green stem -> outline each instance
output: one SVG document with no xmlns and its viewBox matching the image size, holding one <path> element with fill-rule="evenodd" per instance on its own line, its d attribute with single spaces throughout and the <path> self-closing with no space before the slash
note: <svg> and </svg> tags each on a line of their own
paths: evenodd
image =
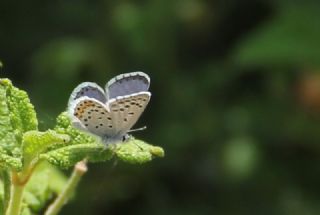
<svg viewBox="0 0 320 215">
<path fill-rule="evenodd" d="M 87 170 L 86 162 L 85 161 L 81 161 L 76 164 L 73 171 L 71 176 L 68 181 L 65 187 L 52 204 L 49 206 L 44 215 L 54 215 L 58 214 L 58 213 L 64 205 L 69 199 L 71 195 L 74 191 L 83 175 Z"/>
<path fill-rule="evenodd" d="M 6 215 L 19 215 L 21 210 L 21 206 L 23 194 L 25 184 L 15 183 L 15 182 L 14 178 L 17 177 L 16 173 L 12 173 L 12 183 L 11 188 L 9 205 L 7 210 Z"/>
<path fill-rule="evenodd" d="M 36 166 L 36 164 L 31 166 L 27 165 L 23 171 L 19 173 L 18 173 L 14 171 L 11 172 L 11 181 L 10 198 L 7 209 L 5 214 L 8 215 L 20 215 L 21 213 L 21 208 L 23 196 L 24 189 L 33 172 L 33 171 Z"/>
</svg>

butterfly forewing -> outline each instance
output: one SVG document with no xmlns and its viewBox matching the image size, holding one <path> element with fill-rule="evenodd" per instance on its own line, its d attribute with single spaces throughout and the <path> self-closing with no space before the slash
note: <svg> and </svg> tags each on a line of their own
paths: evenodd
<svg viewBox="0 0 320 215">
<path fill-rule="evenodd" d="M 106 86 L 106 90 L 107 98 L 110 99 L 115 98 L 121 96 L 125 96 L 141 92 L 147 92 L 150 84 L 150 79 L 148 75 L 142 72 L 134 72 L 132 73 L 128 73 L 119 75 L 109 81 Z"/>
<path fill-rule="evenodd" d="M 148 92 L 143 92 L 131 95 L 118 97 L 109 101 L 108 103 L 112 119 L 116 119 L 118 120 L 114 120 L 114 126 L 115 128 L 118 132 L 118 134 L 122 135 L 128 132 L 137 121 L 141 115 L 148 103 L 150 99 L 151 94 Z"/>
<path fill-rule="evenodd" d="M 114 136 L 117 132 L 117 131 L 113 124 L 113 120 L 107 106 L 97 100 L 86 97 L 82 97 L 75 101 L 74 107 L 72 108 L 73 112 L 73 116 L 80 120 L 80 121 L 87 130 L 92 133 L 102 137 L 107 136 Z"/>
<path fill-rule="evenodd" d="M 82 97 L 86 96 L 90 98 L 93 98 L 103 103 L 105 103 L 107 99 L 106 100 L 106 96 L 102 88 L 95 83 L 91 82 L 84 82 L 80 84 L 73 90 L 69 100 L 69 105 L 75 100 Z"/>
</svg>

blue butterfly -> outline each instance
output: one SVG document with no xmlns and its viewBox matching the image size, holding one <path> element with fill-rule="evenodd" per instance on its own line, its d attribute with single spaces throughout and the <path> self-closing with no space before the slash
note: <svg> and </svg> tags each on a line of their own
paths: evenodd
<svg viewBox="0 0 320 215">
<path fill-rule="evenodd" d="M 74 89 L 70 97 L 68 104 L 68 112 L 72 120 L 74 126 L 88 132 L 101 137 L 105 143 L 110 143 L 123 141 L 128 137 L 127 133 L 138 120 L 150 100 L 151 94 L 148 90 L 150 85 L 150 79 L 148 75 L 142 72 L 133 72 L 131 73 L 121 74 L 111 79 L 105 86 L 105 91 L 95 83 L 91 82 L 83 82 Z"/>
</svg>

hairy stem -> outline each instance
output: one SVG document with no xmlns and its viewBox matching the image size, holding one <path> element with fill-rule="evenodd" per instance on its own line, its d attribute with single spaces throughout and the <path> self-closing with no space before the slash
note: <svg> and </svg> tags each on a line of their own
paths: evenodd
<svg viewBox="0 0 320 215">
<path fill-rule="evenodd" d="M 16 172 L 12 172 L 12 181 L 10 194 L 10 198 L 8 206 L 6 213 L 6 215 L 19 215 L 21 210 L 21 206 L 24 188 L 25 186 L 25 184 L 23 184 L 19 183 L 19 177 L 17 173 Z"/>
<path fill-rule="evenodd" d="M 87 170 L 86 161 L 81 161 L 76 164 L 73 171 L 71 176 L 68 181 L 65 187 L 52 204 L 49 206 L 44 215 L 54 215 L 58 214 L 58 213 L 64 205 L 69 199 L 71 195 L 74 191 L 83 175 Z"/>
<path fill-rule="evenodd" d="M 23 194 L 25 186 L 29 180 L 32 174 L 34 169 L 36 166 L 36 164 L 32 165 L 27 165 L 23 171 L 19 173 L 18 173 L 14 171 L 11 172 L 11 186 L 9 194 L 10 194 L 10 198 L 6 211 L 5 215 L 20 215 L 21 211 L 21 207 L 23 198 Z"/>
</svg>

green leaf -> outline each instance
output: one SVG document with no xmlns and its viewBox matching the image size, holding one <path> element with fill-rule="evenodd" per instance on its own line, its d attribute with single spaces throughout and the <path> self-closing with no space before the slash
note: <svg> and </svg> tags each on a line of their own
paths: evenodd
<svg viewBox="0 0 320 215">
<path fill-rule="evenodd" d="M 72 145 L 60 148 L 40 155 L 41 158 L 45 159 L 52 164 L 58 166 L 62 168 L 68 168 L 73 166 L 78 162 L 84 159 L 88 159 L 88 161 L 95 162 L 105 161 L 110 159 L 112 156 L 112 151 L 107 148 L 106 147 L 106 146 L 100 143 L 96 143 L 98 144 L 82 144 Z"/>
<path fill-rule="evenodd" d="M 59 134 L 53 130 L 49 130 L 45 132 L 34 131 L 30 131 L 26 132 L 23 136 L 23 146 L 22 144 L 23 149 L 24 161 L 25 163 L 29 162 L 34 158 L 35 158 L 41 153 L 45 151 L 50 146 L 53 144 L 60 144 L 67 143 L 70 139 L 68 135 L 63 134 Z"/>
<path fill-rule="evenodd" d="M 7 168 L 12 169 L 16 171 L 20 171 L 22 168 L 22 162 L 20 158 L 18 158 L 11 156 L 7 154 L 6 154 L 4 150 L 0 148 L 0 168 Z"/>
<path fill-rule="evenodd" d="M 4 150 L 11 155 L 17 156 L 21 156 L 21 151 L 20 147 L 22 140 L 22 136 L 24 132 L 37 129 L 37 120 L 35 111 L 33 106 L 30 101 L 26 92 L 14 87 L 9 79 L 0 79 L 0 145 Z"/>
<path fill-rule="evenodd" d="M 69 144 L 62 147 L 58 147 L 40 155 L 40 157 L 47 160 L 52 164 L 65 168 L 72 167 L 79 161 L 86 159 L 90 162 L 102 162 L 111 159 L 115 155 L 121 160 L 130 163 L 144 163 L 150 161 L 155 157 L 164 157 L 164 152 L 162 148 L 150 145 L 140 140 L 132 138 L 127 142 L 124 143 L 120 142 L 116 144 L 110 144 L 106 145 L 98 138 L 81 131 L 73 127 L 67 113 L 63 112 L 57 119 L 57 126 L 55 127 L 55 131 L 60 134 L 66 134 L 70 136 Z"/>
<path fill-rule="evenodd" d="M 104 161 L 109 159 L 113 156 L 111 152 L 100 140 L 100 139 L 88 134 L 81 131 L 73 127 L 69 118 L 66 112 L 64 112 L 58 116 L 57 120 L 57 124 L 55 128 L 55 133 L 62 135 L 68 135 L 70 139 L 67 144 L 58 144 L 52 145 L 47 152 L 40 154 L 40 158 L 45 159 L 52 164 L 60 167 L 65 168 L 73 167 L 77 162 L 82 160 L 87 159 L 92 162 Z"/>
<path fill-rule="evenodd" d="M 115 152 L 116 155 L 119 159 L 132 164 L 140 164 L 151 161 L 154 157 L 164 157 L 164 150 L 160 147 L 151 145 L 144 142 L 140 140 L 134 139 L 132 139 L 125 143 L 121 143 L 116 145 Z"/>
</svg>

